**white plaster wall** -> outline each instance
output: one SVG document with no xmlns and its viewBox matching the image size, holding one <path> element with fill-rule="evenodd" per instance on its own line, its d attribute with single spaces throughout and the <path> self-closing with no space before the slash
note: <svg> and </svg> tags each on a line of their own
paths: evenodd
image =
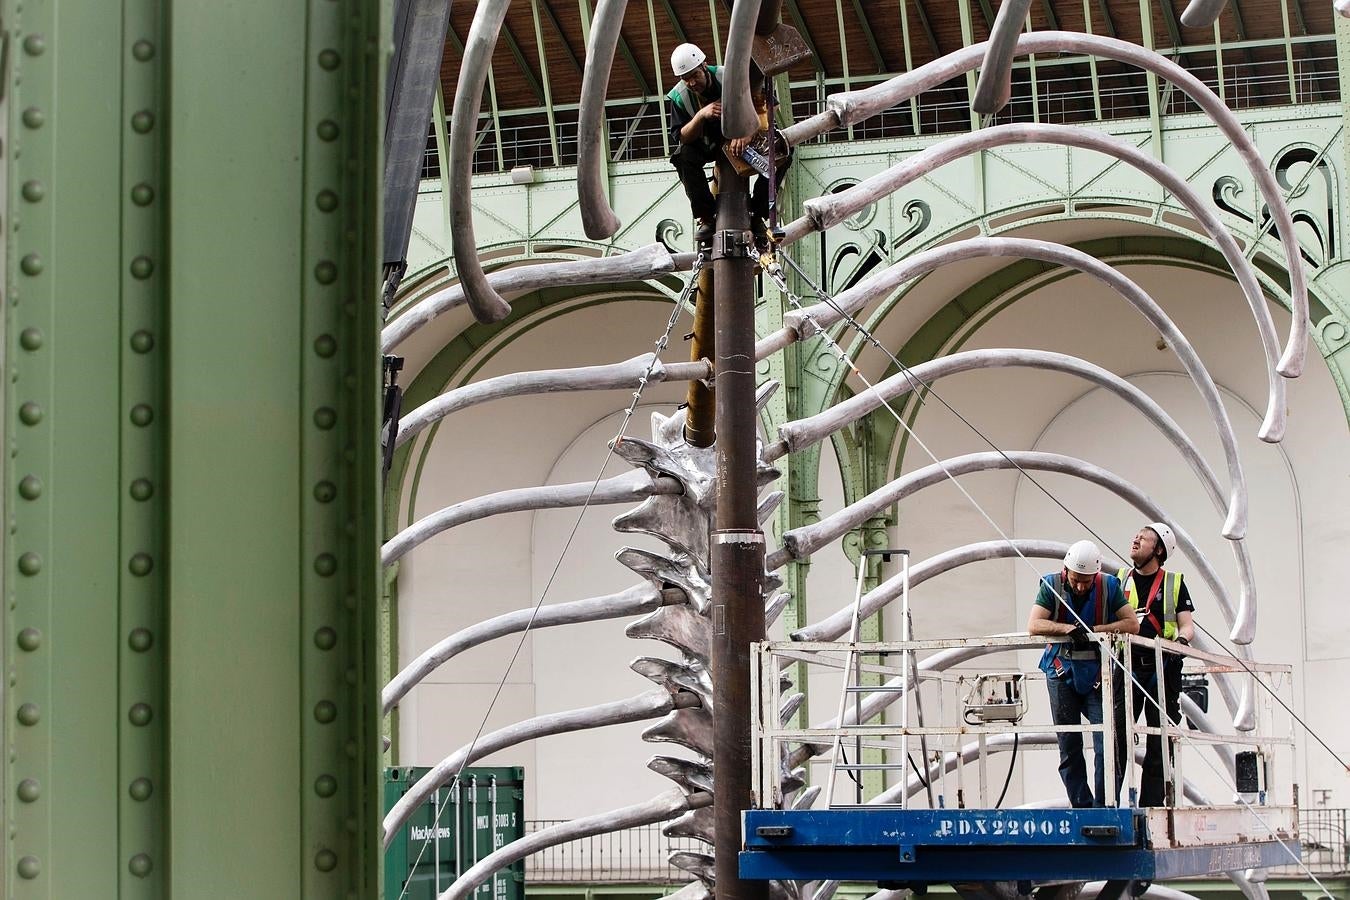
<svg viewBox="0 0 1350 900">
<path fill-rule="evenodd" d="M 1305 378 L 1290 385 L 1289 439 L 1277 449 L 1254 439 L 1266 388 L 1254 328 L 1240 293 L 1229 279 L 1170 266 L 1132 265 L 1123 268 L 1158 299 L 1189 337 L 1219 383 L 1238 433 L 1253 498 L 1250 536 L 1260 595 L 1258 657 L 1295 665 L 1295 708 L 1337 748 L 1350 747 L 1350 733 L 1335 686 L 1350 678 L 1349 633 L 1338 590 L 1346 527 L 1339 512 L 1350 502 L 1344 414 L 1329 375 L 1314 352 Z M 1232 558 L 1218 531 L 1221 520 L 1178 455 L 1141 417 L 1069 376 L 1019 370 L 959 375 L 938 383 L 938 393 L 1003 448 L 1038 448 L 1077 455 L 1112 469 L 1143 487 L 1193 533 L 1234 592 Z M 443 426 L 423 469 L 412 514 L 419 517 L 452 502 L 507 487 L 592 480 L 628 395 L 611 393 L 514 399 L 461 412 Z M 401 663 L 451 631 L 494 614 L 536 603 L 575 519 L 575 510 L 500 517 L 443 534 L 405 559 L 399 579 Z M 1156 349 L 1157 336 L 1125 303 L 1080 275 L 1047 286 L 996 315 L 964 347 L 1039 347 L 1079 355 L 1129 378 L 1161 403 L 1197 442 L 1224 478 L 1214 429 L 1171 351 Z M 658 644 L 624 639 L 621 621 L 539 631 L 526 640 L 486 728 L 533 715 L 631 696 L 647 687 L 626 665 L 639 654 L 672 655 Z M 647 798 L 667 785 L 643 767 L 650 756 L 679 749 L 641 743 L 638 725 L 554 738 L 498 754 L 484 763 L 526 765 L 529 817 L 568 818 Z M 474 736 L 517 640 L 510 637 L 456 659 L 415 690 L 401 708 L 402 764 L 430 764 Z M 580 309 L 532 330 L 492 357 L 475 379 L 510 371 L 620 360 L 648 350 L 670 308 L 653 302 L 627 302 Z M 914 627 L 918 638 L 1022 630 L 1037 573 L 1055 569 L 1053 561 L 998 561 L 970 566 L 932 580 L 914 591 Z M 902 505 L 892 545 L 909 547 L 916 562 L 950 547 L 999 536 L 953 485 L 941 483 Z M 612 559 L 615 549 L 642 539 L 614 533 L 608 523 L 623 507 L 608 507 L 588 513 L 545 601 L 560 602 L 618 590 L 637 580 Z M 1072 541 L 1086 535 L 1031 485 L 1012 473 L 967 476 L 962 482 L 1001 528 L 1014 536 Z M 1036 477 L 1123 553 L 1143 517 L 1098 488 L 1045 474 Z M 816 620 L 852 599 L 853 569 L 838 546 L 817 553 L 810 571 L 807 621 Z M 879 330 L 893 349 L 947 298 L 992 270 L 982 262 L 925 281 L 922 316 L 904 307 Z M 917 433 L 939 458 L 988 449 L 965 425 L 931 399 L 916 421 Z M 1007 804 L 1057 797 L 1061 794 L 1052 750 L 1023 755 Z M 1332 806 L 1350 801 L 1350 782 L 1323 751 L 1302 739 L 1297 773 L 1305 788 L 1330 788 Z M 822 449 L 820 488 L 822 516 L 844 505 L 838 464 L 829 445 Z M 839 680 L 820 676 L 809 685 L 810 721 L 829 719 L 837 710 Z M 1190 579 L 1202 622 L 1222 634 L 1215 604 L 1196 578 Z M 683 387 L 656 385 L 646 397 L 668 412 L 682 397 Z M 1189 758 L 1185 768 L 1219 799 L 1224 789 Z M 913 441 L 901 468 L 906 471 L 931 462 Z M 1031 720 L 1046 721 L 1042 687 L 1036 685 Z M 885 635 L 899 637 L 897 608 L 884 615 Z M 964 667 L 970 670 L 1008 668 L 1007 657 Z M 1000 760 L 988 772 L 996 791 L 1006 769 Z M 1285 335 L 1289 317 L 1276 308 L 1277 329 Z M 879 358 L 865 358 L 870 376 L 882 371 Z M 646 409 L 633 433 L 647 435 Z M 627 465 L 613 460 L 605 474 L 621 473 Z"/>
</svg>

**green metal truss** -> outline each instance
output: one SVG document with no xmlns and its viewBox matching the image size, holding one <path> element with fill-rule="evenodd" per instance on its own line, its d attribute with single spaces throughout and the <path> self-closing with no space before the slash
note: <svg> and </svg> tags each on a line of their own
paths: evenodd
<svg viewBox="0 0 1350 900">
<path fill-rule="evenodd" d="M 151 0 L 5 0 L 0 6 L 6 49 L 4 203 L 5 508 L 2 639 L 5 838 L 1 895 L 11 899 L 374 896 L 378 882 L 378 745 L 374 632 L 378 574 L 378 203 L 383 15 L 374 0 L 212 4 Z"/>
</svg>

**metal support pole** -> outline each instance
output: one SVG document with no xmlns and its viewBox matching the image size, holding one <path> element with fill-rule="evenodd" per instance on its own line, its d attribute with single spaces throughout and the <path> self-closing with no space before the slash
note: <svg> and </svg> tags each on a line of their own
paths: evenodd
<svg viewBox="0 0 1350 900">
<path fill-rule="evenodd" d="M 712 549 L 712 662 L 715 727 L 714 769 L 717 774 L 714 810 L 715 866 L 717 900 L 767 900 L 768 882 L 740 880 L 737 858 L 742 846 L 741 813 L 753 804 L 750 757 L 750 656 L 753 644 L 765 637 L 762 583 L 764 572 L 764 537 L 757 522 L 755 374 L 754 263 L 750 255 L 753 245 L 749 229 L 748 182 L 725 158 L 718 158 L 719 191 L 717 225 L 712 254 L 715 279 L 717 507 Z"/>
<path fill-rule="evenodd" d="M 714 304 L 714 275 L 712 266 L 704 265 L 698 272 L 690 356 L 692 361 L 715 357 Z M 686 396 L 687 413 L 684 434 L 687 442 L 694 447 L 703 448 L 712 447 L 715 437 L 715 394 L 712 387 L 700 380 L 689 381 Z"/>
</svg>

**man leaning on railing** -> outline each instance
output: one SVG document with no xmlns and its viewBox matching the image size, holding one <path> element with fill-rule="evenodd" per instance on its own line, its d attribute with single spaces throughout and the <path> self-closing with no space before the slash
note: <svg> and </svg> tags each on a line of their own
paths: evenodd
<svg viewBox="0 0 1350 900">
<path fill-rule="evenodd" d="M 1139 618 L 1139 637 L 1151 639 L 1162 639 L 1188 645 L 1193 637 L 1193 601 L 1180 573 L 1163 569 L 1162 564 L 1176 551 L 1176 538 L 1166 523 L 1156 522 L 1142 527 L 1133 540 L 1130 555 L 1133 568 L 1118 571 L 1125 595 Z M 1163 653 L 1163 672 L 1157 670 L 1157 654 L 1150 648 L 1134 647 L 1132 661 L 1133 683 L 1132 712 L 1136 721 L 1142 707 L 1148 727 L 1160 728 L 1160 707 L 1165 707 L 1172 724 L 1181 722 L 1179 703 L 1183 656 L 1173 653 Z M 1147 735 L 1138 802 L 1139 807 L 1174 805 L 1176 798 L 1167 798 L 1168 786 L 1164 784 L 1163 743 L 1161 735 Z M 1115 724 L 1117 732 L 1117 794 L 1124 779 L 1125 769 L 1132 761 L 1126 741 L 1127 723 L 1124 677 L 1115 682 Z"/>
<path fill-rule="evenodd" d="M 1140 629 L 1134 611 L 1123 595 L 1118 577 L 1101 572 L 1100 551 L 1092 541 L 1082 540 L 1070 546 L 1061 571 L 1042 576 L 1027 627 L 1031 635 L 1071 637 L 1072 642 L 1047 644 L 1039 665 L 1047 680 L 1052 718 L 1056 726 L 1078 726 L 1083 719 L 1099 727 L 1103 720 L 1100 646 L 1088 638 L 1089 630 L 1099 633 L 1134 634 Z M 1094 789 L 1089 791 L 1081 732 L 1060 732 L 1056 733 L 1060 758 L 1059 771 L 1072 807 L 1106 806 L 1102 733 L 1098 731 L 1092 734 L 1095 757 Z"/>
</svg>

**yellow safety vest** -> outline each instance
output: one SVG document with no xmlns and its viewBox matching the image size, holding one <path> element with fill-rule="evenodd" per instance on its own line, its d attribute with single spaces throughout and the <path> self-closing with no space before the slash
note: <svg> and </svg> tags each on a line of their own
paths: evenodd
<svg viewBox="0 0 1350 900">
<path fill-rule="evenodd" d="M 1164 612 L 1162 628 L 1149 611 L 1155 629 L 1165 640 L 1174 640 L 1177 635 L 1177 606 L 1182 580 L 1182 574 L 1162 570 L 1162 589 L 1164 601 Z M 1135 587 L 1132 568 L 1120 568 L 1117 575 L 1122 585 L 1122 589 L 1127 600 L 1136 611 L 1142 607 L 1147 611 L 1150 598 L 1140 596 Z"/>
</svg>

